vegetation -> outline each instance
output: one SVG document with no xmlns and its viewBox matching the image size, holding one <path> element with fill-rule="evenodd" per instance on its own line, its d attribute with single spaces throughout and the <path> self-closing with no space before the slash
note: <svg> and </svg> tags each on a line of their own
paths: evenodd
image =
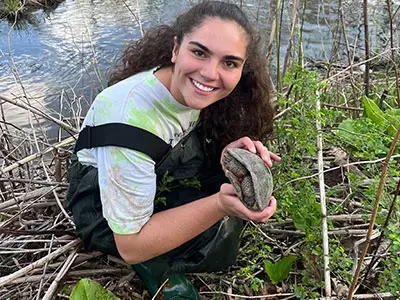
<svg viewBox="0 0 400 300">
<path fill-rule="evenodd" d="M 304 57 L 302 53 L 302 25 L 308 2 L 293 1 L 291 44 L 284 59 L 277 58 L 276 103 L 277 109 L 275 137 L 268 141 L 269 149 L 280 155 L 283 159 L 273 167 L 275 196 L 278 200 L 278 210 L 274 218 L 265 224 L 248 223 L 243 233 L 241 249 L 237 264 L 224 272 L 213 274 L 193 274 L 192 278 L 204 299 L 217 299 L 268 295 L 277 299 L 314 299 L 331 296 L 335 299 L 383 299 L 400 299 L 400 216 L 397 200 L 400 189 L 400 147 L 398 142 L 400 133 L 400 91 L 398 73 L 400 54 L 394 46 L 392 24 L 394 14 L 389 0 L 387 6 L 389 30 L 388 49 L 370 50 L 370 46 L 362 49 L 370 59 L 356 62 L 346 37 L 346 30 L 340 14 L 334 32 L 341 31 L 347 52 L 340 55 L 338 50 L 333 50 L 331 60 L 317 62 Z M 3 112 L 0 124 L 0 237 L 0 298 L 49 299 L 57 294 L 62 298 L 70 296 L 75 285 L 75 293 L 85 292 L 97 286 L 87 279 L 76 284 L 82 277 L 93 278 L 122 299 L 140 299 L 148 297 L 140 282 L 130 268 L 119 259 L 82 251 L 73 232 L 73 223 L 65 210 L 64 201 L 66 189 L 65 167 L 74 138 L 63 139 L 56 144 L 49 144 L 45 131 L 40 128 L 27 132 L 7 122 Z M 78 133 L 79 123 L 52 117 L 47 112 L 34 108 L 26 97 L 25 102 L 0 95 L 0 100 L 24 108 L 33 116 L 39 116 L 57 124 L 72 134 Z M 280 48 L 279 27 L 269 26 L 272 30 L 269 48 Z M 276 14 L 271 23 L 279 24 L 279 17 L 283 4 L 272 0 Z M 160 191 L 170 189 L 171 178 L 166 176 Z M 368 21 L 368 10 L 364 10 L 364 18 Z M 72 105 L 71 111 L 81 111 Z"/>
<path fill-rule="evenodd" d="M 0 19 L 8 19 L 10 23 L 14 24 L 18 24 L 24 21 L 33 22 L 34 18 L 32 12 L 39 9 L 43 9 L 45 11 L 49 11 L 56 8 L 58 4 L 65 0 L 0 0 Z"/>
</svg>

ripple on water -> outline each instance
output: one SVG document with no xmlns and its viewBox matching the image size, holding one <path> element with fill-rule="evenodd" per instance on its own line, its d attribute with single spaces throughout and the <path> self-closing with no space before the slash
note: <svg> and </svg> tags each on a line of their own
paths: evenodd
<svg viewBox="0 0 400 300">
<path fill-rule="evenodd" d="M 29 25 L 23 30 L 13 30 L 8 37 L 9 29 L 7 22 L 0 22 L 0 92 L 15 93 L 20 93 L 20 86 L 14 82 L 11 66 L 11 55 L 26 90 L 45 110 L 59 110 L 61 94 L 65 102 L 63 113 L 69 116 L 72 110 L 68 110 L 79 98 L 83 103 L 84 107 L 88 107 L 93 98 L 106 83 L 108 70 L 113 68 L 127 43 L 140 37 L 142 32 L 136 18 L 140 19 L 142 28 L 146 29 L 160 23 L 169 23 L 180 13 L 187 9 L 193 1 L 189 0 L 129 0 L 123 1 L 130 7 L 130 12 L 123 2 L 112 0 L 65 0 L 51 14 L 35 13 L 38 20 L 36 25 Z M 333 26 L 337 20 L 337 1 L 329 0 L 325 2 L 310 0 L 306 14 L 303 35 L 305 56 L 323 60 L 331 47 L 331 35 L 328 25 Z M 350 41 L 355 40 L 361 20 L 361 0 L 344 0 Z M 263 31 L 267 29 L 265 24 L 270 7 L 268 1 L 250 0 L 243 1 L 246 13 L 254 19 L 259 14 L 259 24 Z M 291 7 L 288 6 L 283 16 L 283 24 L 281 57 L 284 57 L 290 32 Z M 372 18 L 382 19 L 384 3 L 370 1 Z M 25 119 L 24 114 L 9 108 L 10 121 Z M 321 48 L 321 38 L 325 44 Z M 259 2 L 262 6 L 259 10 Z"/>
</svg>

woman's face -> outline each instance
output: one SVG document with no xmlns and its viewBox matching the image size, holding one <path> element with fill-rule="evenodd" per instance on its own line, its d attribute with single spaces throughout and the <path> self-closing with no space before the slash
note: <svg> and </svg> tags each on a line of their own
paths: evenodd
<svg viewBox="0 0 400 300">
<path fill-rule="evenodd" d="M 189 34 L 185 35 L 180 45 L 175 42 L 171 60 L 174 64 L 172 76 L 169 89 L 174 98 L 179 102 L 194 109 L 202 109 L 230 94 L 240 80 L 246 57 L 247 39 L 247 34 L 238 24 L 232 21 L 223 20 L 219 18 L 208 18 Z"/>
</svg>

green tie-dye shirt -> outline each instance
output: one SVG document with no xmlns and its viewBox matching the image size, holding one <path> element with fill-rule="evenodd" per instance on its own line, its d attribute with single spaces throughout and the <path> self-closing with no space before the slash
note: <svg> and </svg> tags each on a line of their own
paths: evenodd
<svg viewBox="0 0 400 300">
<path fill-rule="evenodd" d="M 114 122 L 130 124 L 144 129 L 158 136 L 173 146 L 188 132 L 192 129 L 199 116 L 199 110 L 194 110 L 179 103 L 174 99 L 168 90 L 153 74 L 154 70 L 150 70 L 130 77 L 106 89 L 99 94 L 91 106 L 85 119 L 82 128 L 87 125 L 94 126 Z M 148 156 L 140 152 L 120 147 L 107 146 L 90 149 L 84 149 L 78 152 L 78 159 L 82 164 L 91 165 L 98 168 L 100 192 L 103 209 L 103 214 L 113 232 L 120 234 L 131 234 L 139 232 L 143 226 L 150 218 L 153 212 L 153 206 L 156 188 L 155 162 Z"/>
</svg>

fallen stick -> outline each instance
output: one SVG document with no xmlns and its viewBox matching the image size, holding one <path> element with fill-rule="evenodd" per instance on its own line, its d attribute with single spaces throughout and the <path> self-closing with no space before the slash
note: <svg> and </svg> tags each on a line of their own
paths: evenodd
<svg viewBox="0 0 400 300">
<path fill-rule="evenodd" d="M 129 270 L 121 269 L 92 269 L 90 270 L 86 270 L 70 271 L 66 274 L 66 278 L 70 279 L 72 278 L 95 277 L 100 275 L 102 279 L 104 276 L 119 275 L 127 275 Z M 9 284 L 12 284 L 31 283 L 38 283 L 42 279 L 48 280 L 54 278 L 56 274 L 48 274 L 44 275 L 35 275 L 22 277 L 14 280 Z"/>
<path fill-rule="evenodd" d="M 55 182 L 57 181 L 50 182 L 42 180 L 23 179 L 19 178 L 12 178 L 6 177 L 8 178 L 0 178 L 0 182 L 6 182 L 21 183 L 32 184 L 48 186 L 54 186 L 54 185 L 62 187 L 68 187 L 68 184 L 64 182 Z"/>
<path fill-rule="evenodd" d="M 323 250 L 324 275 L 325 287 L 325 293 L 329 298 L 332 294 L 331 279 L 329 263 L 329 239 L 328 235 L 327 212 L 327 205 L 325 189 L 324 169 L 323 148 L 322 126 L 320 121 L 321 115 L 320 90 L 318 90 L 316 94 L 317 94 L 316 105 L 316 110 L 318 115 L 316 119 L 316 126 L 318 133 L 316 142 L 318 151 L 317 153 L 318 161 L 318 170 L 319 190 L 321 213 L 322 232 Z"/>
<path fill-rule="evenodd" d="M 11 99 L 7 97 L 0 94 L 0 100 L 3 100 L 14 105 L 24 109 L 38 115 L 42 116 L 42 117 L 51 121 L 55 123 L 66 130 L 70 131 L 74 133 L 78 133 L 80 131 L 79 130 L 71 126 L 70 125 L 55 118 L 32 106 L 17 100 Z"/>
<path fill-rule="evenodd" d="M 5 201 L 1 203 L 0 204 L 0 211 L 3 209 L 16 204 L 20 203 L 20 202 L 29 200 L 45 196 L 52 191 L 55 187 L 42 187 L 44 188 L 39 188 L 25 194 L 17 198 Z"/>
<path fill-rule="evenodd" d="M 59 283 L 66 274 L 75 260 L 78 255 L 76 252 L 77 252 L 77 248 L 76 247 L 69 256 L 65 262 L 63 266 L 52 283 L 42 299 L 43 300 L 51 300 L 57 291 Z"/>
<path fill-rule="evenodd" d="M 14 169 L 19 167 L 24 164 L 42 156 L 45 154 L 50 152 L 61 147 L 66 146 L 73 143 L 77 140 L 78 136 L 78 134 L 75 135 L 66 139 L 61 142 L 49 147 L 43 151 L 38 153 L 33 154 L 20 160 L 1 170 L 0 169 L 0 174 L 4 174 Z"/>
<path fill-rule="evenodd" d="M 60 248 L 46 256 L 27 266 L 9 275 L 2 277 L 0 277 L 0 287 L 4 286 L 9 283 L 18 278 L 27 274 L 34 269 L 39 267 L 52 260 L 61 254 L 66 252 L 72 248 L 76 247 L 82 242 L 78 239 L 77 239 Z"/>
</svg>

